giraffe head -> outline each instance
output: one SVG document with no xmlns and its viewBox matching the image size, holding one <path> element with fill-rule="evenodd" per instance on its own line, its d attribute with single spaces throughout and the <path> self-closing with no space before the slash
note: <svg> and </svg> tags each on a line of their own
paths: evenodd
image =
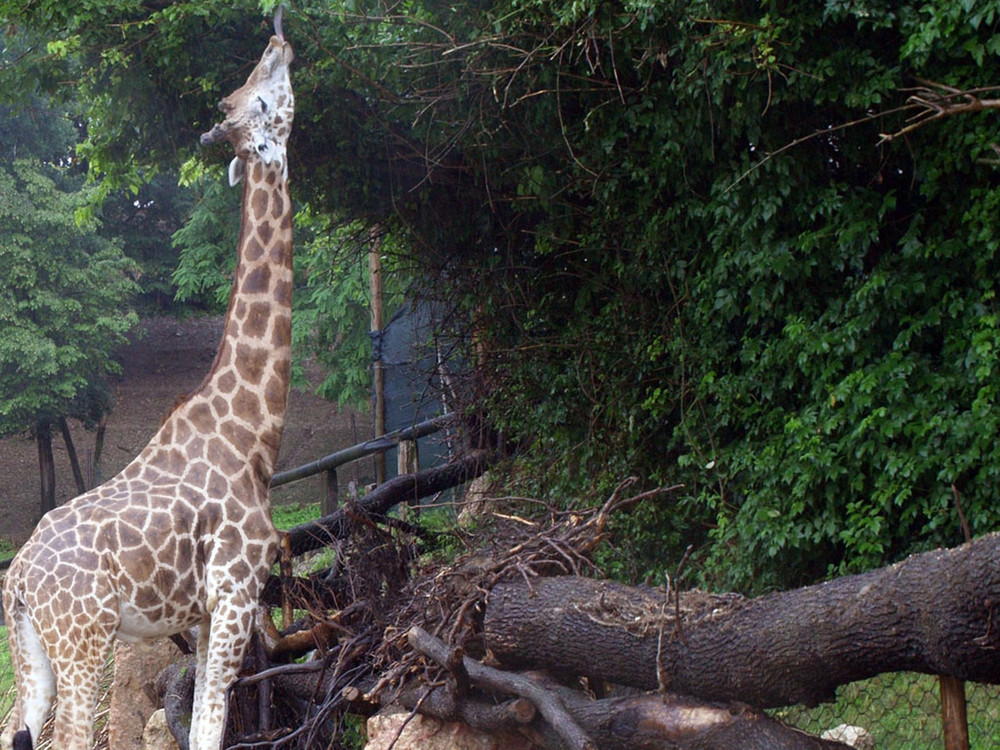
<svg viewBox="0 0 1000 750">
<path fill-rule="evenodd" d="M 201 136 L 202 146 L 225 140 L 233 145 L 236 155 L 229 167 L 229 178 L 231 186 L 237 184 L 243 176 L 247 159 L 255 156 L 267 164 L 278 162 L 287 171 L 286 144 L 291 128 L 294 111 L 294 102 L 288 69 L 294 57 L 293 49 L 284 39 L 281 28 L 281 6 L 275 14 L 275 32 L 261 58 L 243 86 L 220 101 L 219 107 L 226 115 L 226 119 Z"/>
</svg>

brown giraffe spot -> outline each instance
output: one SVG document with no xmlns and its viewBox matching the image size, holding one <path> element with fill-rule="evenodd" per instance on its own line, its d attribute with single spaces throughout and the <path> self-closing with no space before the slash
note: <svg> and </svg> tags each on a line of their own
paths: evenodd
<svg viewBox="0 0 1000 750">
<path fill-rule="evenodd" d="M 247 294 L 260 294 L 268 292 L 270 288 L 271 272 L 268 266 L 265 265 L 257 267 L 247 275 L 242 287 L 242 293 Z"/>
<path fill-rule="evenodd" d="M 231 523 L 226 523 L 219 531 L 217 535 L 219 542 L 233 554 L 240 554 L 242 536 L 240 529 Z M 235 580 L 239 581 L 241 579 L 237 576 Z"/>
<path fill-rule="evenodd" d="M 286 381 L 279 376 L 272 376 L 269 380 L 265 388 L 264 394 L 265 402 L 268 413 L 273 414 L 277 414 L 281 412 L 285 405 L 287 397 Z"/>
<path fill-rule="evenodd" d="M 260 182 L 263 176 L 262 172 L 264 164 L 259 160 L 255 162 L 253 172 L 253 182 Z"/>
<path fill-rule="evenodd" d="M 212 471 L 209 477 L 208 485 L 206 489 L 206 494 L 212 498 L 225 498 L 229 493 L 229 483 L 228 479 L 217 471 Z M 227 456 L 227 463 L 233 463 L 231 450 L 224 448 L 220 450 L 220 455 L 223 455 L 223 450 Z M 221 440 L 217 441 L 221 444 Z"/>
<path fill-rule="evenodd" d="M 197 461 L 189 466 L 187 472 L 184 476 L 184 481 L 194 487 L 203 488 L 205 485 L 205 480 L 208 476 L 208 464 L 205 464 L 200 461 Z"/>
<path fill-rule="evenodd" d="M 280 349 L 291 346 L 291 320 L 286 316 L 280 316 L 275 319 L 274 329 L 272 334 L 271 345 L 271 349 Z"/>
<path fill-rule="evenodd" d="M 251 567 L 245 561 L 240 560 L 231 568 L 230 572 L 234 579 L 238 581 L 245 581 L 249 579 L 252 573 Z"/>
<path fill-rule="evenodd" d="M 273 301 L 277 304 L 283 306 L 290 306 L 292 302 L 293 290 L 293 286 L 292 281 L 278 281 L 275 287 L 273 294 Z"/>
<path fill-rule="evenodd" d="M 190 460 L 204 455 L 205 447 L 205 440 L 201 437 L 196 437 L 189 442 L 186 451 Z"/>
<path fill-rule="evenodd" d="M 133 595 L 133 601 L 137 608 L 141 610 L 145 610 L 155 606 L 160 599 L 160 595 L 154 586 L 140 586 Z"/>
<path fill-rule="evenodd" d="M 230 364 L 232 360 L 232 345 L 228 336 L 222 343 L 218 352 L 214 366 L 217 371 L 221 370 Z"/>
<path fill-rule="evenodd" d="M 217 385 L 220 393 L 227 394 L 233 391 L 236 386 L 237 382 L 236 376 L 231 370 L 227 370 L 218 377 Z"/>
<path fill-rule="evenodd" d="M 58 596 L 53 599 L 52 604 L 59 611 L 66 611 L 72 608 L 74 597 L 69 589 L 64 589 L 59 592 Z"/>
<path fill-rule="evenodd" d="M 201 510 L 200 516 L 203 522 L 202 529 L 203 533 L 214 535 L 217 531 L 224 515 L 220 503 L 217 499 L 213 499 L 205 503 Z"/>
<path fill-rule="evenodd" d="M 238 351 L 238 357 L 236 363 L 237 370 L 241 378 L 249 384 L 256 385 L 260 383 L 271 352 L 264 348 L 255 348 L 245 344 L 240 344 Z M 237 408 L 235 402 L 233 408 L 235 412 Z"/>
<path fill-rule="evenodd" d="M 125 561 L 125 572 L 137 583 L 142 583 L 146 581 L 153 575 L 155 568 L 155 560 L 150 556 L 143 554 L 130 555 Z"/>
<path fill-rule="evenodd" d="M 214 431 L 215 420 L 209 405 L 202 401 L 200 401 L 191 405 L 188 412 L 192 427 L 198 432 L 204 434 L 209 434 Z"/>
<path fill-rule="evenodd" d="M 153 583 L 154 587 L 163 592 L 170 592 L 175 588 L 177 581 L 177 577 L 174 571 L 161 566 L 156 571 Z"/>
<path fill-rule="evenodd" d="M 192 427 L 184 420 L 179 418 L 174 421 L 176 428 L 174 440 L 166 442 L 172 442 L 183 445 L 184 443 L 188 442 L 192 434 Z"/>
<path fill-rule="evenodd" d="M 275 231 L 273 226 L 266 222 L 261 222 L 257 227 L 256 231 L 264 246 L 269 246 L 273 237 Z"/>
<path fill-rule="evenodd" d="M 271 429 L 262 432 L 259 436 L 259 441 L 262 446 L 271 450 L 275 454 L 279 451 L 282 431 L 281 429 Z"/>
<path fill-rule="evenodd" d="M 230 420 L 220 425 L 220 433 L 240 452 L 245 453 L 252 447 L 255 441 L 254 432 Z M 259 411 L 255 408 L 251 411 L 248 407 L 244 408 L 241 404 L 241 400 L 238 395 L 234 403 L 234 413 L 244 419 L 259 421 L 260 417 Z M 251 394 L 247 402 L 256 406 L 257 400 Z M 245 391 L 241 388 L 241 393 Z"/>
<path fill-rule="evenodd" d="M 163 458 L 159 462 L 164 471 L 175 477 L 179 477 L 183 475 L 187 465 L 187 459 L 181 451 L 176 449 L 171 449 L 166 451 L 161 451 L 160 456 Z"/>
<path fill-rule="evenodd" d="M 178 541 L 176 557 L 176 566 L 178 570 L 187 570 L 191 568 L 192 562 L 193 544 L 190 538 L 185 536 Z"/>
<path fill-rule="evenodd" d="M 233 496 L 239 498 L 245 502 L 252 500 L 256 502 L 259 498 L 257 490 L 259 486 L 254 480 L 252 476 L 254 472 L 252 470 L 242 472 L 232 480 L 231 487 Z"/>
<path fill-rule="evenodd" d="M 244 335 L 253 338 L 262 338 L 266 332 L 269 323 L 270 311 L 270 304 L 266 302 L 257 302 L 250 305 L 248 314 L 243 324 L 242 331 Z"/>
<path fill-rule="evenodd" d="M 260 222 L 265 214 L 269 205 L 269 198 L 268 194 L 265 190 L 258 188 L 253 191 L 250 202 L 250 207 L 255 221 Z M 265 245 L 267 244 L 265 240 Z"/>
<path fill-rule="evenodd" d="M 258 239 L 254 235 L 250 234 L 247 238 L 244 247 L 243 254 L 247 261 L 252 262 L 258 261 L 264 255 L 264 248 Z"/>
<path fill-rule="evenodd" d="M 281 217 L 285 209 L 283 197 L 278 191 L 273 194 L 271 209 L 272 207 L 272 216 L 277 219 Z"/>
<path fill-rule="evenodd" d="M 213 400 L 212 404 L 215 412 L 218 417 L 223 417 L 228 414 L 229 406 L 228 401 L 218 394 Z"/>
<path fill-rule="evenodd" d="M 264 557 L 262 546 L 254 542 L 249 542 L 245 548 L 245 557 L 252 568 L 256 569 L 263 561 L 263 555 Z"/>
</svg>

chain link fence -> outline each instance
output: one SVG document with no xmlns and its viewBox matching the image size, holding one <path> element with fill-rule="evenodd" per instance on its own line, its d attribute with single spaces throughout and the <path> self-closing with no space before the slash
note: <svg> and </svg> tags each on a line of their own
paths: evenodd
<svg viewBox="0 0 1000 750">
<path fill-rule="evenodd" d="M 817 734 L 844 724 L 862 727 L 873 737 L 876 750 L 944 750 L 939 681 L 935 676 L 912 673 L 891 673 L 843 686 L 837 691 L 837 701 L 810 709 L 802 707 L 776 709 L 770 714 L 805 731 Z M 974 750 L 990 750 L 1000 747 L 1000 686 L 965 683 L 966 692 L 970 748 Z"/>
</svg>

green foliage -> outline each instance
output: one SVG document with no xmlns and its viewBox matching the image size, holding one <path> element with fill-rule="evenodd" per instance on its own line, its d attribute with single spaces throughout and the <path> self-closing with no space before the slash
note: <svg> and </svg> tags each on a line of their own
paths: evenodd
<svg viewBox="0 0 1000 750">
<path fill-rule="evenodd" d="M 361 409 L 367 408 L 371 397 L 371 308 L 369 251 L 377 246 L 382 262 L 384 320 L 388 321 L 401 302 L 400 284 L 403 274 L 397 272 L 394 253 L 398 252 L 398 244 L 390 237 L 380 236 L 360 223 L 334 224 L 327 215 L 313 213 L 311 206 L 300 207 L 296 217 L 296 261 L 299 278 L 293 320 L 293 342 L 300 355 L 313 356 L 323 367 L 323 380 L 315 385 L 316 393 L 326 398 Z"/>
<path fill-rule="evenodd" d="M 385 252 L 399 284 L 416 277 L 476 322 L 465 361 L 476 361 L 487 397 L 477 404 L 519 449 L 534 492 L 570 503 L 604 496 L 625 474 L 685 488 L 617 520 L 623 553 L 609 562 L 624 577 L 660 576 L 694 543 L 690 574 L 719 587 L 762 590 L 869 567 L 928 546 L 961 541 L 953 503 L 957 494 L 976 534 L 996 527 L 998 368 L 996 127 L 989 113 L 942 118 L 890 143 L 879 139 L 905 125 L 907 88 L 925 79 L 963 88 L 996 86 L 998 3 L 896 3 L 844 0 L 787 5 L 714 0 L 407 2 L 390 15 L 374 2 L 319 0 L 297 4 L 284 23 L 296 51 L 297 114 L 292 146 L 299 270 L 296 337 L 336 371 L 323 392 L 349 402 L 359 399 L 367 353 L 363 251 L 367 227 L 375 226 L 395 244 Z M 264 36 L 258 7 L 216 1 L 165 6 L 97 2 L 81 10 L 0 2 L 0 13 L 50 33 L 55 66 L 77 69 L 88 101 L 88 142 L 79 152 L 120 185 L 134 185 L 190 154 L 170 139 L 209 128 L 212 104 L 244 75 Z M 207 186 L 183 247 L 182 288 L 198 296 L 224 289 L 228 261 L 213 253 L 221 225 Z M 57 79 L 35 57 L 32 79 L 46 86 Z"/>
<path fill-rule="evenodd" d="M 229 186 L 221 170 L 214 169 L 187 176 L 186 181 L 194 196 L 194 205 L 184 224 L 173 235 L 172 245 L 179 253 L 177 265 L 172 275 L 172 281 L 176 288 L 176 297 L 179 301 L 224 311 L 229 301 L 236 260 L 236 248 L 240 221 L 239 212 L 240 190 Z"/>
<path fill-rule="evenodd" d="M 0 171 L 0 323 L 4 334 L 0 339 L 0 434 L 9 435 L 69 414 L 90 422 L 108 409 L 108 394 L 102 383 L 119 369 L 110 355 L 136 320 L 126 305 L 136 288 L 131 276 L 136 267 L 122 254 L 119 246 L 98 236 L 96 223 L 80 226 L 73 221 L 75 209 L 88 199 L 84 192 L 62 190 L 40 162 L 21 158 Z"/>
</svg>

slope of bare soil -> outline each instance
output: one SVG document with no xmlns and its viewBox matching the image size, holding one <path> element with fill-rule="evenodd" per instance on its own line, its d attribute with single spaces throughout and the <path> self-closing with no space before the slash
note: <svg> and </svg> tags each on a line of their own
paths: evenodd
<svg viewBox="0 0 1000 750">
<path fill-rule="evenodd" d="M 185 319 L 157 318 L 144 320 L 120 355 L 124 373 L 115 388 L 115 406 L 108 422 L 100 473 L 107 479 L 123 468 L 146 444 L 177 399 L 197 387 L 211 366 L 222 331 L 222 316 Z M 288 469 L 367 438 L 370 431 L 368 416 L 352 414 L 310 394 L 292 390 L 278 470 Z M 0 440 L 0 539 L 19 545 L 27 538 L 39 517 L 39 487 L 37 453 L 34 442 L 25 436 Z M 315 502 L 323 491 L 322 480 L 316 477 L 275 489 L 274 502 Z M 56 466 L 57 503 L 65 502 L 76 494 L 66 450 L 60 437 L 53 437 Z M 94 436 L 77 423 L 70 424 L 77 452 L 86 475 L 93 451 Z M 353 475 L 346 470 L 340 480 L 345 483 Z"/>
</svg>

